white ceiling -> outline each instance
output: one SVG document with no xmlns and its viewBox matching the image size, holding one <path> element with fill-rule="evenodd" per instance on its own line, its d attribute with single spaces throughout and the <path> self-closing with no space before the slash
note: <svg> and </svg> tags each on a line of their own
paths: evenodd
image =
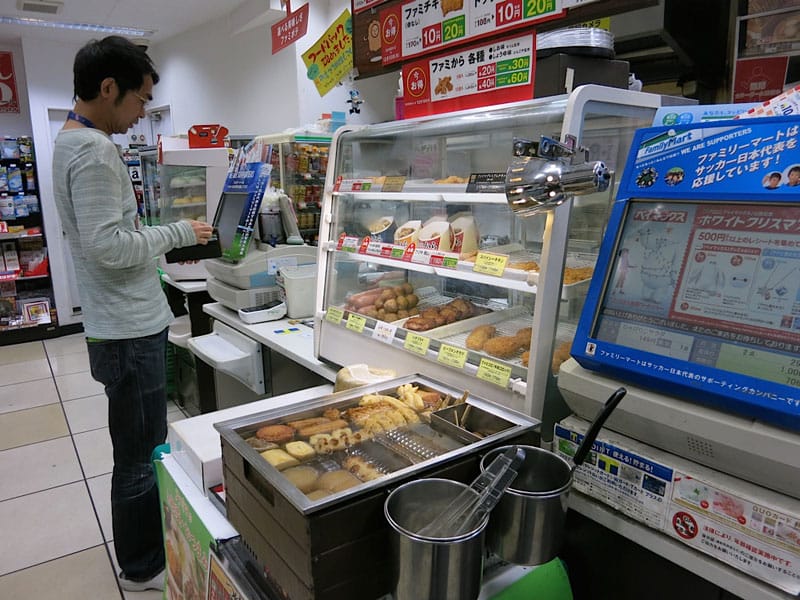
<svg viewBox="0 0 800 600">
<path fill-rule="evenodd" d="M 213 20 L 219 20 L 223 27 L 228 27 L 228 16 L 237 8 L 246 2 L 251 5 L 254 0 L 63 0 L 63 9 L 56 15 L 17 10 L 17 0 L 0 0 L 0 16 L 25 17 L 59 21 L 132 27 L 155 30 L 154 34 L 147 39 L 154 44 Z M 18 40 L 23 36 L 45 38 L 52 40 L 78 43 L 106 36 L 105 32 L 75 31 L 36 27 L 0 24 L 0 42 Z M 266 8 L 269 0 L 262 0 Z"/>
</svg>

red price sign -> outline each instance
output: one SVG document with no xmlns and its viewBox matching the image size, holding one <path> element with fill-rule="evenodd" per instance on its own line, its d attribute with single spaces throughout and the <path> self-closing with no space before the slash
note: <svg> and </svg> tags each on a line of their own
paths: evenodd
<svg viewBox="0 0 800 600">
<path fill-rule="evenodd" d="M 425 27 L 422 31 L 422 36 L 423 48 L 427 48 L 441 45 L 442 41 L 442 25 L 441 22 Z"/>
<path fill-rule="evenodd" d="M 477 70 L 477 74 L 479 78 L 488 77 L 493 77 L 496 73 L 496 63 L 489 63 L 491 64 L 479 65 Z"/>
<path fill-rule="evenodd" d="M 478 91 L 485 91 L 493 89 L 496 87 L 496 81 L 495 77 L 488 77 L 486 78 L 479 78 L 477 85 Z"/>
<path fill-rule="evenodd" d="M 496 19 L 497 27 L 502 27 L 513 24 L 522 19 L 522 0 L 508 0 L 507 2 L 499 3 L 496 7 Z"/>
</svg>

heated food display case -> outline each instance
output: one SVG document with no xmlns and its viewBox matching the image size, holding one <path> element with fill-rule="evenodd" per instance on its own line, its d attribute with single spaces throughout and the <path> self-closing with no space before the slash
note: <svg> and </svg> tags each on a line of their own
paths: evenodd
<svg viewBox="0 0 800 600">
<path fill-rule="evenodd" d="M 319 357 L 339 365 L 363 362 L 396 369 L 399 374 L 424 372 L 544 421 L 543 435 L 552 428 L 548 412 L 558 405 L 552 373 L 567 356 L 603 234 L 613 189 L 594 193 L 577 185 L 589 161 L 603 160 L 612 173 L 622 168 L 634 130 L 650 123 L 665 97 L 591 85 L 578 88 L 572 94 L 440 116 L 366 126 L 339 128 L 334 138 L 322 212 L 316 315 L 315 349 Z M 506 174 L 518 145 L 535 148 L 543 135 L 564 142 L 576 137 L 581 148 L 561 164 L 564 188 L 581 189 L 580 195 L 565 194 L 556 206 L 525 219 L 516 216 L 506 197 Z"/>
<path fill-rule="evenodd" d="M 383 504 L 390 490 L 408 480 L 434 476 L 469 482 L 478 474 L 480 453 L 506 443 L 529 443 L 536 440 L 536 420 L 455 387 L 418 375 L 410 375 L 312 400 L 299 407 L 280 408 L 216 424 L 221 436 L 227 515 L 260 563 L 265 564 L 271 581 L 293 599 L 320 600 L 338 598 L 373 600 L 391 591 L 390 529 L 383 515 Z"/>
</svg>

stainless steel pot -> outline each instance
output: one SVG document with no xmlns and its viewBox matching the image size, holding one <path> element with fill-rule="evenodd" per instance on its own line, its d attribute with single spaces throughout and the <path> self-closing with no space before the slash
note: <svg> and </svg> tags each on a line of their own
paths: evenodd
<svg viewBox="0 0 800 600">
<path fill-rule="evenodd" d="M 603 424 L 627 392 L 622 386 L 614 392 L 592 424 L 575 454 L 572 463 L 546 449 L 530 446 L 520 446 L 525 450 L 526 456 L 516 478 L 492 512 L 487 531 L 487 547 L 505 561 L 522 565 L 539 565 L 550 561 L 558 555 L 564 538 L 564 528 L 568 506 L 568 495 L 572 484 L 574 469 L 582 463 L 588 454 Z M 491 450 L 481 459 L 481 469 L 485 470 L 498 454 L 508 450 L 507 446 Z"/>
</svg>

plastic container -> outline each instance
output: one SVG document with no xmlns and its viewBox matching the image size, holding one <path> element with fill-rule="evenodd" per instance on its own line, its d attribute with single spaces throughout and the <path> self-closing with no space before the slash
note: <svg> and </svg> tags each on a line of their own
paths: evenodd
<svg viewBox="0 0 800 600">
<path fill-rule="evenodd" d="M 303 265 L 281 267 L 276 277 L 276 283 L 282 289 L 281 298 L 286 302 L 287 312 L 287 317 L 294 319 L 305 318 L 313 316 L 317 275 L 317 264 L 305 264 Z"/>
</svg>

